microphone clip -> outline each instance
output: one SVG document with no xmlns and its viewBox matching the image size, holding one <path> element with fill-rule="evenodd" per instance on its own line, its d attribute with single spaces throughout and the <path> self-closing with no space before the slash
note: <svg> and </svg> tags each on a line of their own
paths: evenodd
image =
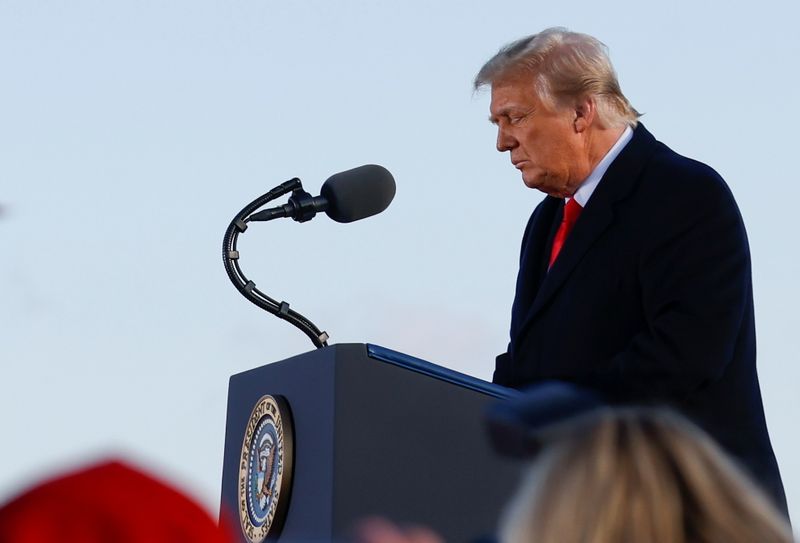
<svg viewBox="0 0 800 543">
<path fill-rule="evenodd" d="M 325 211 L 328 207 L 328 202 L 324 197 L 320 196 L 314 197 L 309 193 L 303 189 L 298 180 L 297 186 L 292 190 L 292 194 L 287 203 L 283 205 L 263 210 L 253 214 L 248 217 L 247 221 L 268 221 L 278 218 L 289 217 L 298 222 L 305 222 L 313 218 L 318 212 Z"/>
<path fill-rule="evenodd" d="M 311 219 L 320 211 L 324 211 L 327 206 L 327 202 L 322 197 L 313 197 L 301 187 L 293 191 L 291 196 L 288 201 L 283 207 L 289 207 L 287 215 L 297 222 L 305 222 Z"/>
</svg>

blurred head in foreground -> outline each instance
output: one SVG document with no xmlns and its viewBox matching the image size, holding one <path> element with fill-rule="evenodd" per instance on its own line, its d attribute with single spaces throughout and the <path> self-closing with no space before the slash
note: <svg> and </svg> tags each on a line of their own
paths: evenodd
<svg viewBox="0 0 800 543">
<path fill-rule="evenodd" d="M 118 462 L 108 462 L 49 480 L 25 492 L 0 508 L 0 542 L 5 543 L 168 543 L 196 542 L 205 543 L 226 543 L 230 541 L 227 535 L 201 507 L 182 493 L 143 473 Z"/>
<path fill-rule="evenodd" d="M 533 465 L 517 496 L 507 509 L 500 531 L 500 543 L 752 543 L 789 543 L 793 542 L 789 525 L 767 499 L 727 458 L 708 437 L 685 420 L 666 411 L 649 409 L 601 409 L 551 430 L 553 434 Z"/>
</svg>

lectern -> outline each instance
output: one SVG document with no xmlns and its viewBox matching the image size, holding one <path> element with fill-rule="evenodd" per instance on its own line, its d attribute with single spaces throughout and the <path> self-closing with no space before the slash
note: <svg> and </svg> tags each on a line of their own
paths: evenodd
<svg viewBox="0 0 800 543">
<path fill-rule="evenodd" d="M 432 526 L 450 543 L 468 542 L 493 533 L 500 512 L 518 484 L 521 464 L 498 456 L 491 449 L 482 420 L 486 404 L 517 394 L 513 391 L 385 348 L 367 344 L 342 344 L 327 347 L 235 375 L 230 378 L 222 487 L 222 507 L 237 522 L 240 541 L 278 540 L 283 542 L 348 540 L 355 521 L 376 514 L 402 524 L 414 523 Z"/>
</svg>

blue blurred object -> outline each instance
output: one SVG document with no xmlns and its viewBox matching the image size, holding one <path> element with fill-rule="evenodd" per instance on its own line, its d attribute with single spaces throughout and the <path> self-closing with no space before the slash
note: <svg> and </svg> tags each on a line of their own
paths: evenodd
<svg viewBox="0 0 800 543">
<path fill-rule="evenodd" d="M 489 434 L 493 445 L 497 452 L 506 456 L 522 458 L 536 455 L 547 442 L 555 429 L 566 422 L 607 406 L 600 396 L 595 392 L 575 385 L 560 381 L 544 381 L 524 389 L 520 395 L 514 398 L 493 403 L 487 408 L 486 417 Z"/>
</svg>

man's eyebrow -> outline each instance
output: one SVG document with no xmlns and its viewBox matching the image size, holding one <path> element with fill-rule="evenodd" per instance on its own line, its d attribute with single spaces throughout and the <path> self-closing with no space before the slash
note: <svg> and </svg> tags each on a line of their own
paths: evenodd
<svg viewBox="0 0 800 543">
<path fill-rule="evenodd" d="M 488 118 L 489 122 L 493 124 L 497 124 L 502 116 L 503 117 L 507 118 L 510 116 L 510 112 L 515 108 L 512 106 L 505 106 L 494 112 L 489 114 Z"/>
<path fill-rule="evenodd" d="M 493 124 L 497 124 L 502 116 L 503 117 L 509 119 L 514 115 L 528 116 L 534 113 L 535 107 L 524 108 L 521 106 L 510 105 L 499 110 L 495 113 L 489 115 L 488 120 Z"/>
<path fill-rule="evenodd" d="M 488 117 L 489 122 L 493 124 L 497 124 L 501 118 L 510 118 L 512 113 L 517 109 L 519 109 L 514 106 L 509 106 L 501 109 L 495 113 L 491 113 Z"/>
</svg>

